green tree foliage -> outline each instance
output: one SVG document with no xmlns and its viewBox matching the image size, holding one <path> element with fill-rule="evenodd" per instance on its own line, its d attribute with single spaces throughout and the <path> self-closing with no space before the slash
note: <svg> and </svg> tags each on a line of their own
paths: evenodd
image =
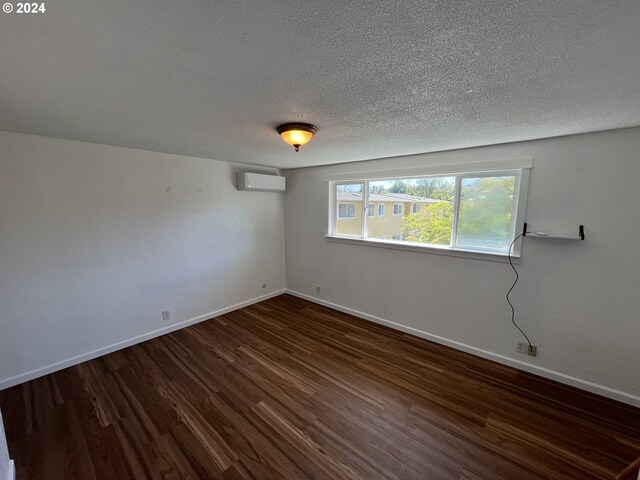
<svg viewBox="0 0 640 480">
<path fill-rule="evenodd" d="M 430 204 L 424 209 L 415 214 L 405 217 L 401 228 L 402 236 L 405 241 L 444 245 L 450 244 L 452 231 L 453 211 L 453 206 L 452 202 L 443 201 Z"/>
<path fill-rule="evenodd" d="M 390 193 L 400 193 L 402 194 L 407 193 L 407 183 L 401 180 L 395 180 L 389 190 Z"/>
<path fill-rule="evenodd" d="M 455 178 L 453 177 L 431 177 L 418 179 L 415 184 L 409 185 L 407 187 L 406 193 L 419 197 L 436 199 L 450 202 L 453 201 Z"/>
<path fill-rule="evenodd" d="M 462 184 L 458 233 L 460 241 L 464 243 L 502 247 L 507 247 L 515 182 L 513 177 L 485 177 L 474 179 L 464 179 Z"/>
<path fill-rule="evenodd" d="M 515 182 L 513 177 L 484 177 L 472 179 L 463 179 L 461 189 L 460 211 L 458 229 L 459 240 L 462 244 L 491 246 L 501 248 L 507 247 Z M 440 178 L 422 179 L 410 186 L 408 193 L 428 198 L 438 198 L 444 201 L 431 204 L 416 214 L 405 217 L 401 228 L 403 239 L 407 241 L 434 244 L 448 245 L 451 240 L 453 216 L 453 184 Z"/>
</svg>

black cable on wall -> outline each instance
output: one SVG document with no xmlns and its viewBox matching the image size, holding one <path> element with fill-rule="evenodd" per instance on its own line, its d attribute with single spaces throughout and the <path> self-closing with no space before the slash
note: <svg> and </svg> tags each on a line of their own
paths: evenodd
<svg viewBox="0 0 640 480">
<path fill-rule="evenodd" d="M 524 236 L 524 232 L 515 238 L 509 247 L 508 252 L 508 257 L 509 263 L 514 272 L 516 277 L 511 287 L 508 291 L 506 295 L 506 299 L 511 309 L 511 320 L 513 324 L 523 335 L 526 339 L 529 345 L 529 349 L 532 350 L 532 344 L 525 332 L 519 327 L 515 320 L 515 310 L 513 305 L 510 300 L 509 296 L 512 291 L 518 282 L 519 276 L 518 272 L 515 267 L 512 261 L 511 256 L 511 252 L 514 245 L 516 241 L 520 238 Z"/>
</svg>

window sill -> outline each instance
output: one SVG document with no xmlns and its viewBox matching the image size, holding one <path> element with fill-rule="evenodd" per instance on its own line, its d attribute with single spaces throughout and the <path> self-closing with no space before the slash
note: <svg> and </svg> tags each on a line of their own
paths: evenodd
<svg viewBox="0 0 640 480">
<path fill-rule="evenodd" d="M 372 239 L 365 239 L 325 235 L 326 241 L 358 245 L 407 251 L 431 254 L 443 255 L 489 261 L 508 263 L 508 254 L 496 252 L 495 253 L 483 252 L 473 250 L 455 249 L 447 247 L 417 245 Z M 512 254 L 511 258 L 513 264 L 520 264 L 519 256 Z"/>
</svg>

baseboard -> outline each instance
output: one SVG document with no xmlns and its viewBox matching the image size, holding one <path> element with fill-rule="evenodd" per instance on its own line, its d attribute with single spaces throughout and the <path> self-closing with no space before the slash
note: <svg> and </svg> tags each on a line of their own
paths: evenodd
<svg viewBox="0 0 640 480">
<path fill-rule="evenodd" d="M 438 343 L 446 346 L 534 374 L 549 379 L 634 406 L 640 408 L 640 397 L 618 390 L 564 374 L 553 370 L 531 364 L 472 346 L 410 327 L 379 317 L 302 293 L 287 289 L 286 293 L 317 304 L 321 305 L 376 323 Z"/>
<path fill-rule="evenodd" d="M 230 312 L 286 293 L 286 289 L 280 289 L 280 290 L 245 301 L 181 322 L 104 347 L 76 356 L 18 375 L 4 379 L 0 381 L 0 390 L 6 389 L 18 384 L 43 376 L 54 372 L 113 352 L 145 341 L 189 326 Z"/>
</svg>

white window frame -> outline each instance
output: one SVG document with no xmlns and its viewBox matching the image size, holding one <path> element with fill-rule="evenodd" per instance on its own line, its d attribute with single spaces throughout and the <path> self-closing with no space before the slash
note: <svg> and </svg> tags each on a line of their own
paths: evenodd
<svg viewBox="0 0 640 480">
<path fill-rule="evenodd" d="M 404 212 L 404 205 L 403 203 L 399 203 L 395 202 L 397 203 L 393 203 L 392 215 L 395 216 L 403 216 Z M 399 213 L 396 213 L 396 206 L 400 206 Z"/>
<path fill-rule="evenodd" d="M 385 205 L 384 203 L 380 203 L 378 204 L 377 215 L 378 217 L 382 217 L 385 216 Z M 382 214 L 379 212 L 382 211 Z"/>
<path fill-rule="evenodd" d="M 430 253 L 497 261 L 507 261 L 507 252 L 483 247 L 476 248 L 457 245 L 457 223 L 459 214 L 461 182 L 463 178 L 471 178 L 507 176 L 515 176 L 515 184 L 512 208 L 512 219 L 509 230 L 509 244 L 521 232 L 524 226 L 527 194 L 530 170 L 533 165 L 533 158 L 499 160 L 447 166 L 439 165 L 430 169 L 416 168 L 378 172 L 354 172 L 337 178 L 330 176 L 326 178 L 328 192 L 329 210 L 326 240 L 426 253 Z M 438 177 L 456 177 L 454 204 L 454 215 L 451 244 L 447 246 L 424 244 L 409 242 L 367 238 L 367 217 L 363 214 L 362 231 L 361 236 L 351 236 L 335 234 L 336 202 L 335 194 L 337 185 L 352 184 L 362 184 L 363 198 L 363 213 L 368 202 L 369 190 L 369 182 L 387 180 Z M 517 263 L 520 256 L 522 243 L 521 239 L 515 242 L 511 251 L 511 257 Z"/>
<path fill-rule="evenodd" d="M 416 203 L 411 205 L 411 214 L 413 215 L 417 214 L 420 210 L 420 204 L 418 203 Z"/>
</svg>

